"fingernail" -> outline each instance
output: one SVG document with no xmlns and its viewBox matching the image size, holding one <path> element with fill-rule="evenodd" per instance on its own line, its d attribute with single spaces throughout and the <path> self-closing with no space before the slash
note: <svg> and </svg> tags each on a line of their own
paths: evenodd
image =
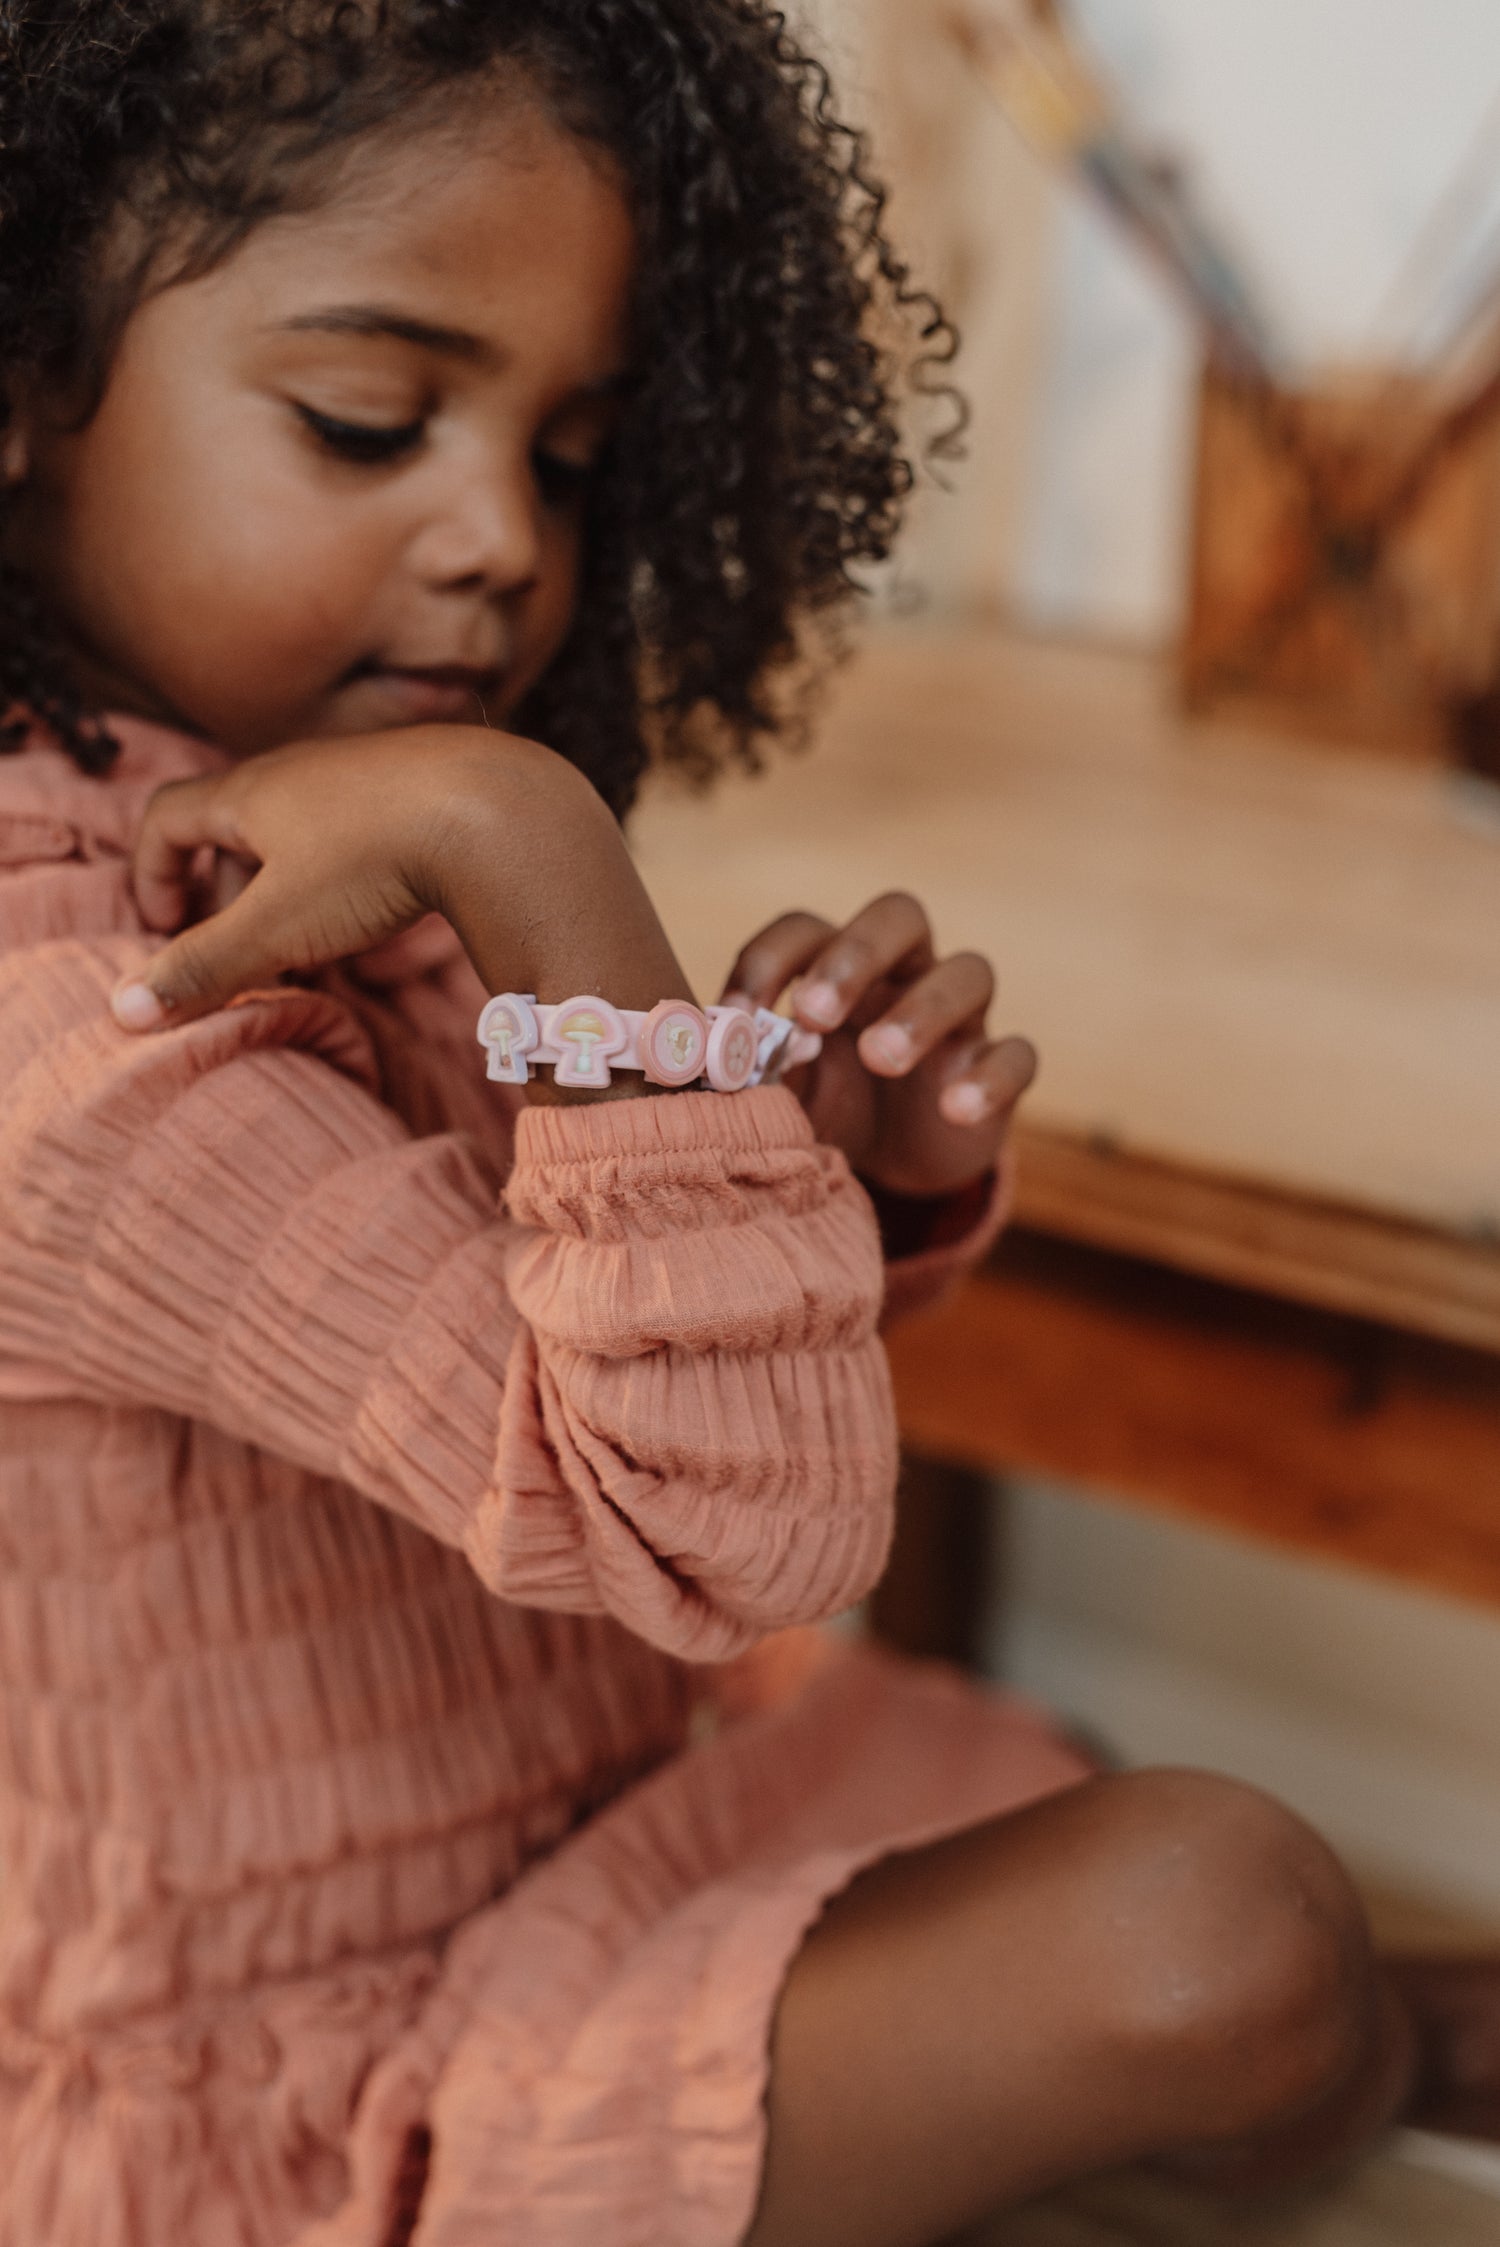
<svg viewBox="0 0 1500 2247">
<path fill-rule="evenodd" d="M 893 1068 L 902 1068 L 910 1061 L 913 1051 L 913 1042 L 909 1032 L 898 1025 L 887 1024 L 870 1030 L 861 1041 L 862 1048 L 870 1058 Z"/>
<path fill-rule="evenodd" d="M 941 1107 L 946 1117 L 955 1124 L 973 1125 L 983 1120 L 990 1110 L 989 1100 L 981 1087 L 971 1083 L 962 1083 L 948 1088 L 942 1096 Z"/>
<path fill-rule="evenodd" d="M 111 1006 L 114 1017 L 119 1025 L 130 1030 L 148 1030 L 158 1026 L 165 1019 L 165 1008 L 155 992 L 143 981 L 121 983 L 112 994 Z"/>
<path fill-rule="evenodd" d="M 827 1028 L 837 1027 L 843 1018 L 844 1004 L 839 990 L 831 982 L 817 981 L 804 985 L 796 995 L 796 1011 Z"/>
<path fill-rule="evenodd" d="M 719 1003 L 723 1007 L 741 1010 L 752 1014 L 756 1013 L 756 1003 L 746 992 L 735 989 L 725 991 Z"/>
</svg>

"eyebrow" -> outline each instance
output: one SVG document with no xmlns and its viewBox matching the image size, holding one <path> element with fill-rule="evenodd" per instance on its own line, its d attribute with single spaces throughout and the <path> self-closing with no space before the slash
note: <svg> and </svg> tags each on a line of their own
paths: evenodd
<svg viewBox="0 0 1500 2247">
<path fill-rule="evenodd" d="M 494 360 L 493 347 L 466 331 L 432 324 L 379 305 L 349 305 L 329 307 L 295 316 L 280 324 L 283 331 L 324 333 L 393 338 L 447 357 L 478 363 Z"/>
</svg>

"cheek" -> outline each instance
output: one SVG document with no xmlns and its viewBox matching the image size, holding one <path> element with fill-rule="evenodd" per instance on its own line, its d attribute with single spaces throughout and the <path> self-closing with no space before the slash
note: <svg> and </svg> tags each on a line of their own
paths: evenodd
<svg viewBox="0 0 1500 2247">
<path fill-rule="evenodd" d="M 377 527 L 329 509 L 272 443 L 255 443 L 256 431 L 179 423 L 171 444 L 141 444 L 134 430 L 100 417 L 71 469 L 62 540 L 66 599 L 84 633 L 109 657 L 194 722 L 221 731 L 239 709 L 296 705 L 359 653 L 355 640 L 385 563 Z"/>
<path fill-rule="evenodd" d="M 509 716 L 540 681 L 566 644 L 575 617 L 582 566 L 583 543 L 580 525 L 557 520 L 549 525 L 543 543 L 542 565 L 527 600 L 522 640 L 507 687 L 505 714 Z"/>
<path fill-rule="evenodd" d="M 109 543 L 130 556 L 128 589 L 146 651 L 162 661 L 212 647 L 214 663 L 251 676 L 266 663 L 318 662 L 359 613 L 379 564 L 378 542 L 345 526 L 291 479 L 257 470 L 247 458 L 180 463 L 180 473 L 129 495 L 112 527 L 129 545 Z M 91 537 L 80 544 L 97 567 L 109 565 L 100 541 Z"/>
<path fill-rule="evenodd" d="M 155 598 L 157 634 L 182 645 L 181 618 L 193 618 L 194 666 L 240 693 L 297 692 L 324 686 L 360 652 L 360 630 L 381 577 L 382 547 L 366 525 L 348 525 L 292 486 L 280 491 L 265 483 L 224 492 L 222 512 L 198 541 L 179 542 L 164 564 Z"/>
</svg>

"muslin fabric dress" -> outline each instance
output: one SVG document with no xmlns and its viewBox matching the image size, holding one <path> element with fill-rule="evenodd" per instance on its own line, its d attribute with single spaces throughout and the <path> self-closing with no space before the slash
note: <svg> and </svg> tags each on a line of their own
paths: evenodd
<svg viewBox="0 0 1500 2247">
<path fill-rule="evenodd" d="M 379 2247 L 406 2232 L 396 2181 L 414 2146 L 431 2147 L 414 2239 L 428 2247 L 733 2247 L 757 2195 L 770 2018 L 790 1959 L 824 1902 L 870 1860 L 1075 1781 L 1083 1767 L 1037 1715 L 931 1670 L 831 1647 L 805 1628 L 859 1598 L 878 1576 L 889 1541 L 895 1448 L 879 1315 L 935 1290 L 963 1250 L 883 1270 L 869 1201 L 781 1088 L 544 1111 L 487 1084 L 472 1028 L 483 994 L 447 928 L 431 921 L 367 958 L 147 1040 L 121 1034 L 107 1012 L 110 986 L 148 950 L 129 897 L 128 849 L 152 788 L 220 761 L 205 745 L 125 721 L 118 767 L 91 780 L 40 735 L 0 763 L 0 2247 Z"/>
</svg>

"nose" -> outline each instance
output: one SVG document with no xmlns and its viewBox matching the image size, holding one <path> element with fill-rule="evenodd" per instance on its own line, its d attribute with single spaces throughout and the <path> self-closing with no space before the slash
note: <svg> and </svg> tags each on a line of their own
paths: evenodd
<svg viewBox="0 0 1500 2247">
<path fill-rule="evenodd" d="M 540 504 L 528 461 L 496 463 L 492 458 L 483 462 L 456 463 L 415 541 L 411 558 L 419 576 L 433 589 L 478 591 L 491 595 L 512 594 L 526 589 L 539 577 L 542 559 L 542 529 Z"/>
</svg>

